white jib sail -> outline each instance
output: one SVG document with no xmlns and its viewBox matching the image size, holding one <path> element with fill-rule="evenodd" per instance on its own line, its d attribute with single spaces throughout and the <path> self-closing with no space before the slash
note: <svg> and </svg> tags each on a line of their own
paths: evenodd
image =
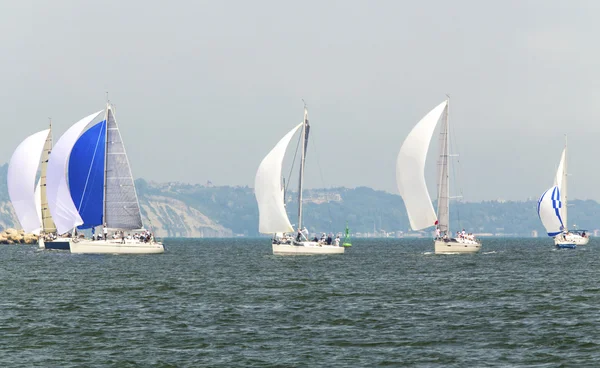
<svg viewBox="0 0 600 368">
<path fill-rule="evenodd" d="M 9 196 L 20 224 L 26 233 L 39 233 L 41 226 L 41 212 L 36 203 L 35 189 L 37 173 L 44 145 L 50 130 L 46 129 L 27 137 L 16 149 L 10 159 L 7 176 L 7 183 Z"/>
<path fill-rule="evenodd" d="M 562 204 L 560 198 L 560 192 L 559 187 L 555 185 L 542 194 L 538 202 L 538 214 L 549 236 L 553 237 L 562 232 L 563 226 L 563 222 L 561 216 L 561 210 Z"/>
<path fill-rule="evenodd" d="M 93 121 L 103 110 L 101 110 L 82 119 L 69 128 L 59 139 L 54 146 L 48 162 L 47 173 L 47 200 L 51 215 L 55 222 L 58 234 L 62 234 L 70 231 L 75 227 L 82 224 L 83 222 L 72 199 L 68 185 L 67 174 L 68 163 L 71 152 L 74 145 L 89 123 Z"/>
<path fill-rule="evenodd" d="M 284 194 L 282 190 L 281 178 L 282 166 L 286 150 L 292 137 L 303 124 L 302 122 L 285 135 L 262 161 L 257 171 L 255 179 L 255 195 L 257 200 L 259 211 L 259 232 L 269 234 L 289 232 L 293 232 L 294 230 L 288 218 L 284 204 Z"/>
<path fill-rule="evenodd" d="M 437 219 L 426 184 L 424 171 L 426 158 L 431 139 L 436 126 L 447 104 L 446 100 L 432 110 L 423 118 L 418 123 L 409 134 L 403 143 L 397 158 L 396 171 L 397 186 L 405 204 L 412 230 L 419 230 L 427 227 L 434 226 Z"/>
<path fill-rule="evenodd" d="M 556 175 L 554 183 L 554 185 L 558 186 L 559 190 L 562 189 L 563 179 L 565 173 L 564 172 L 564 168 L 566 153 L 566 147 L 561 154 L 561 158 Z"/>
<path fill-rule="evenodd" d="M 562 152 L 560 162 L 557 171 L 554 184 L 558 187 L 561 196 L 560 199 L 562 204 L 562 208 L 560 211 L 563 223 L 568 227 L 567 216 L 567 205 L 568 207 L 567 198 L 567 179 L 566 156 L 567 150 L 566 145 Z"/>
</svg>

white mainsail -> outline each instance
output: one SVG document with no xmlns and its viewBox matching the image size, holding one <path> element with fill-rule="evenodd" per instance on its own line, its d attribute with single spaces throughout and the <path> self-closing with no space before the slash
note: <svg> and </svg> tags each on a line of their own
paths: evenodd
<svg viewBox="0 0 600 368">
<path fill-rule="evenodd" d="M 77 140 L 89 123 L 93 121 L 104 110 L 101 110 L 82 119 L 69 128 L 59 139 L 54 147 L 48 163 L 47 172 L 47 198 L 50 211 L 55 223 L 58 234 L 63 234 L 82 224 L 83 222 L 72 199 L 68 185 L 67 175 L 67 168 L 70 154 Z"/>
<path fill-rule="evenodd" d="M 561 200 L 561 196 L 559 187 L 555 185 L 542 194 L 542 195 L 538 201 L 538 214 L 549 236 L 553 237 L 561 233 L 563 229 L 563 220 L 561 217 L 561 209 L 562 205 Z"/>
<path fill-rule="evenodd" d="M 287 148 L 293 135 L 303 126 L 304 122 L 295 127 L 283 137 L 262 161 L 257 171 L 255 179 L 255 195 L 257 200 L 259 211 L 259 232 L 266 234 L 293 232 L 294 230 L 288 218 L 284 204 L 284 195 L 281 184 L 281 174 L 283 161 L 285 154 Z"/>
<path fill-rule="evenodd" d="M 28 233 L 39 233 L 41 226 L 41 215 L 40 206 L 38 206 L 35 192 L 37 172 L 45 142 L 51 130 L 47 129 L 27 137 L 17 148 L 10 159 L 7 176 L 8 193 L 22 228 Z"/>
<path fill-rule="evenodd" d="M 39 195 L 36 191 L 36 199 L 40 200 L 39 208 L 42 225 L 42 232 L 46 234 L 56 232 L 56 228 L 49 209 L 47 198 L 47 167 L 52 148 L 52 129 L 50 123 L 50 131 L 46 140 L 42 153 L 40 165 L 40 177 L 38 182 L 39 190 Z"/>
<path fill-rule="evenodd" d="M 446 107 L 448 102 L 444 101 L 432 110 L 414 127 L 405 140 L 398 155 L 396 167 L 396 176 L 398 188 L 406 207 L 411 227 L 414 230 L 419 230 L 434 225 L 437 219 L 426 184 L 424 171 L 426 158 L 431 139 L 436 126 Z"/>
<path fill-rule="evenodd" d="M 43 226 L 42 205 L 41 181 L 42 180 L 38 180 L 35 188 L 34 197 L 36 208 L 37 208 L 40 225 L 40 228 L 33 231 L 32 232 L 33 234 L 38 235 L 41 233 Z"/>
</svg>

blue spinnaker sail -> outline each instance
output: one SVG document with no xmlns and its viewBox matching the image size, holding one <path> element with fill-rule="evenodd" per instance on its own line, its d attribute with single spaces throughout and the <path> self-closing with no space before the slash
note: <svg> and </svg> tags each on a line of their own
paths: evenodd
<svg viewBox="0 0 600 368">
<path fill-rule="evenodd" d="M 538 207 L 537 205 L 538 214 L 547 232 L 548 236 L 554 237 L 562 232 L 564 228 L 563 222 L 561 216 L 561 211 L 562 204 L 560 198 L 560 191 L 558 186 L 553 186 L 542 195 L 538 201 Z"/>
<path fill-rule="evenodd" d="M 106 121 L 103 120 L 90 128 L 81 135 L 75 144 L 70 154 L 68 171 L 69 187 L 72 199 L 83 221 L 82 225 L 77 227 L 81 229 L 91 228 L 103 224 L 103 201 L 105 166 L 106 136 Z"/>
</svg>

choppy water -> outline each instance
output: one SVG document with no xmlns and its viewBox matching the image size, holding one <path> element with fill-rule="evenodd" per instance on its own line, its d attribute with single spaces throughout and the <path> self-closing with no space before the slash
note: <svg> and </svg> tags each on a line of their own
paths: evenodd
<svg viewBox="0 0 600 368">
<path fill-rule="evenodd" d="M 268 239 L 170 239 L 164 256 L 90 256 L 39 250 L 29 246 L 0 246 L 0 367 L 154 367 L 245 366 L 362 367 L 383 366 L 456 367 L 526 366 L 531 367 L 600 367 L 600 246 L 594 238 L 588 246 L 572 250 L 555 251 L 547 239 L 485 239 L 483 252 L 475 255 L 432 255 L 433 244 L 427 240 L 356 240 L 343 256 L 273 257 Z"/>
</svg>

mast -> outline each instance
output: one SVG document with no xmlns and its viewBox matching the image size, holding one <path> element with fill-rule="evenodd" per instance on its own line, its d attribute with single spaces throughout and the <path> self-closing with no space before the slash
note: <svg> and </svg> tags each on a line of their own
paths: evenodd
<svg viewBox="0 0 600 368">
<path fill-rule="evenodd" d="M 103 196 L 103 202 L 102 223 L 101 225 L 103 229 L 106 220 L 106 202 L 107 194 L 106 196 L 107 184 L 107 166 L 108 144 L 108 128 L 110 103 L 108 100 L 108 91 L 107 94 L 107 99 L 105 117 L 105 132 L 104 139 L 105 149 L 104 156 L 105 154 L 104 161 L 104 173 Z"/>
<path fill-rule="evenodd" d="M 567 206 L 568 206 L 567 183 L 567 177 L 568 173 L 567 168 L 567 136 L 565 133 L 564 163 L 563 165 L 562 180 L 562 189 L 561 187 L 562 202 L 564 207 L 563 212 L 563 218 L 564 226 L 565 230 L 568 230 Z"/>
<path fill-rule="evenodd" d="M 440 148 L 438 186 L 438 207 L 437 212 L 438 224 L 441 234 L 445 232 L 451 237 L 449 226 L 449 133 L 449 95 L 448 97 L 440 133 Z"/>
<path fill-rule="evenodd" d="M 304 105 L 304 116 L 301 139 L 302 140 L 301 157 L 299 178 L 298 201 L 298 229 L 301 230 L 302 228 L 302 193 L 304 176 L 305 160 L 310 128 L 308 120 L 308 115 L 306 103 Z"/>
</svg>

